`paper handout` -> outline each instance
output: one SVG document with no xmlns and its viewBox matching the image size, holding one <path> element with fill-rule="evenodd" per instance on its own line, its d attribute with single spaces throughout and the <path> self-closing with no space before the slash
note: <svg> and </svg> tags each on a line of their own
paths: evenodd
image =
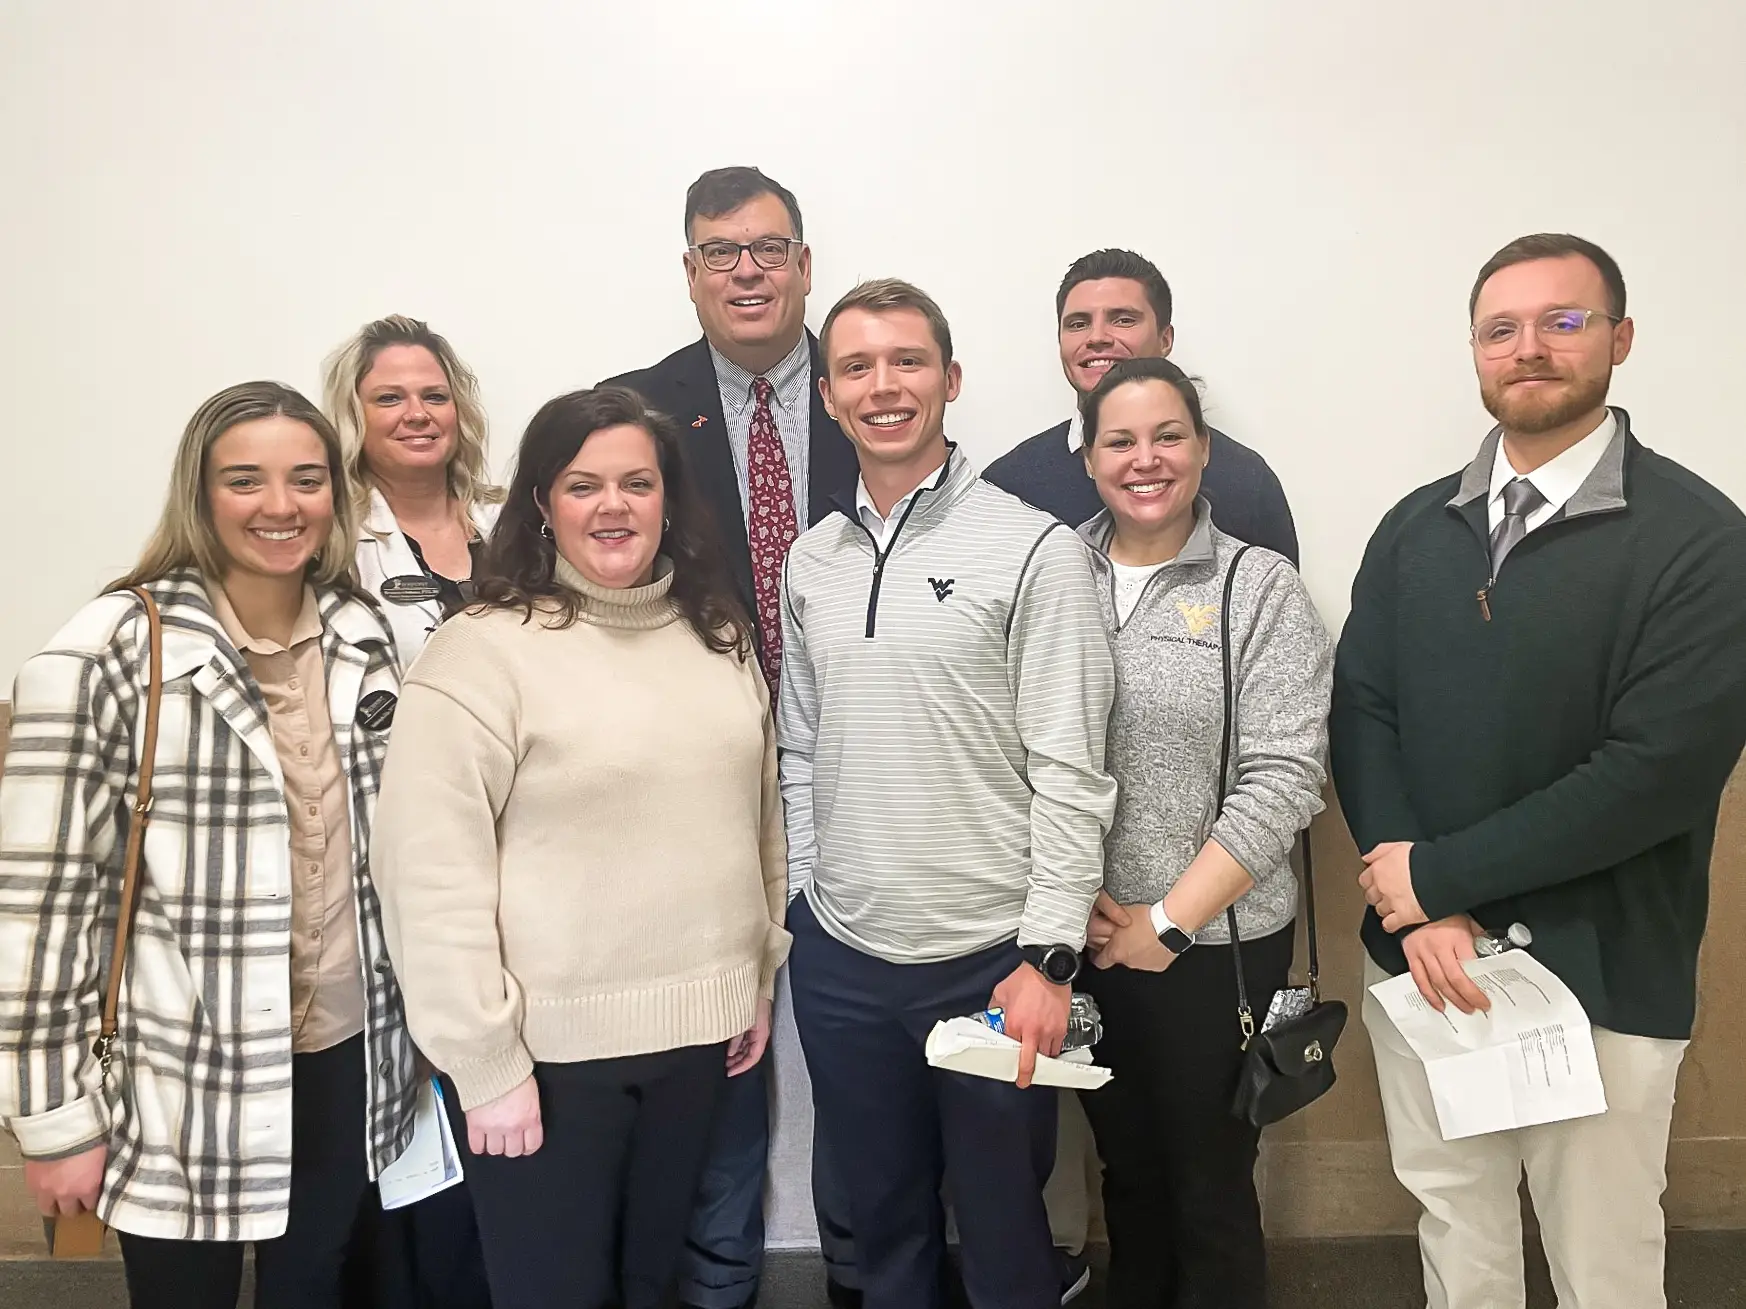
<svg viewBox="0 0 1746 1309">
<path fill-rule="evenodd" d="M 925 1052 L 930 1066 L 1008 1082 L 1016 1081 L 1021 1043 L 970 1017 L 958 1017 L 935 1024 L 926 1041 Z M 1077 1050 L 1058 1058 L 1038 1054 L 1032 1083 L 1083 1090 L 1095 1090 L 1110 1080 L 1112 1070 L 1090 1063 L 1090 1051 Z"/>
<path fill-rule="evenodd" d="M 1465 970 L 1491 1001 L 1490 1011 L 1464 1015 L 1449 1003 L 1441 1014 L 1426 1001 L 1409 973 L 1376 984 L 1370 990 L 1425 1068 L 1443 1138 L 1449 1140 L 1603 1113 L 1607 1108 L 1588 1018 L 1575 996 L 1552 971 L 1525 951 L 1514 950 L 1464 963 Z"/>
<path fill-rule="evenodd" d="M 434 1079 L 429 1079 L 421 1087 L 415 1113 L 414 1136 L 403 1154 L 379 1175 L 378 1182 L 383 1210 L 392 1210 L 412 1204 L 460 1183 L 464 1175 L 447 1116 L 441 1102 L 441 1093 Z"/>
</svg>

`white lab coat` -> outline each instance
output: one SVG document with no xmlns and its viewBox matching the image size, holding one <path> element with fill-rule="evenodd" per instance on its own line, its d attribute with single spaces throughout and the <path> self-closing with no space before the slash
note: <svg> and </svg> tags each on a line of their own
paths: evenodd
<svg viewBox="0 0 1746 1309">
<path fill-rule="evenodd" d="M 403 672 L 409 668 L 442 617 L 440 602 L 435 599 L 412 604 L 395 603 L 382 598 L 383 583 L 391 577 L 424 575 L 404 533 L 400 530 L 390 507 L 379 490 L 371 488 L 369 513 L 359 535 L 356 563 L 361 584 L 381 605 L 394 636 Z M 498 515 L 497 505 L 475 504 L 472 520 L 482 536 L 488 534 Z"/>
</svg>

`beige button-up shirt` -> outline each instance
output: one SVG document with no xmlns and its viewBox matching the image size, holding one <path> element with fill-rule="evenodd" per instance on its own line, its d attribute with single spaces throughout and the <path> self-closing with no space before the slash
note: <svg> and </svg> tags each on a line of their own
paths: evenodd
<svg viewBox="0 0 1746 1309">
<path fill-rule="evenodd" d="M 289 821 L 293 876 L 291 960 L 292 1039 L 294 1053 L 307 1053 L 329 1048 L 364 1030 L 365 1000 L 358 940 L 348 786 L 338 755 L 328 705 L 321 642 L 321 620 L 314 591 L 307 588 L 288 648 L 245 631 L 221 586 L 208 583 L 216 617 L 249 666 L 267 705 L 271 735 L 281 764 Z"/>
</svg>

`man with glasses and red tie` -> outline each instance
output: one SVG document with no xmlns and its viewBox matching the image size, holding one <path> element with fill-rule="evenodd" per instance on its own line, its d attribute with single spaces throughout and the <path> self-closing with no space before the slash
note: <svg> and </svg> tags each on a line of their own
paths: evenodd
<svg viewBox="0 0 1746 1309">
<path fill-rule="evenodd" d="M 1506 245 L 1481 270 L 1470 297 L 1473 356 L 1485 407 L 1499 421 L 1469 465 L 1397 503 L 1372 538 L 1357 578 L 1337 657 L 1331 723 L 1331 768 L 1346 817 L 1365 860 L 1367 984 L 1410 971 L 1426 1003 L 1470 1013 L 1491 1003 L 1464 970 L 1479 938 L 1510 936 L 1568 984 L 1590 1017 L 1607 1107 L 1601 1114 L 1445 1142 L 1423 1066 L 1372 995 L 1365 1000 L 1395 1174 L 1423 1206 L 1419 1232 L 1429 1309 L 1505 1309 L 1525 1303 L 1518 1181 L 1527 1175 L 1559 1304 L 1594 1309 L 1665 1307 L 1663 1189 L 1675 1083 L 1695 1015 L 1697 958 L 1705 927 L 1710 857 L 1721 793 L 1746 744 L 1746 517 L 1721 491 L 1638 441 L 1626 411 L 1606 405 L 1612 370 L 1629 356 L 1634 334 L 1619 266 L 1598 246 L 1574 236 L 1539 234 Z"/>
<path fill-rule="evenodd" d="M 854 449 L 825 409 L 818 388 L 818 344 L 803 319 L 811 282 L 811 250 L 804 242 L 801 212 L 792 193 L 754 167 L 726 167 L 705 172 L 686 195 L 684 272 L 704 336 L 646 369 L 610 380 L 637 390 L 652 407 L 673 416 L 686 431 L 689 467 L 708 500 L 746 611 L 754 618 L 759 657 L 775 704 L 781 669 L 780 585 L 783 560 L 795 537 L 829 512 L 832 494 L 852 492 L 859 472 Z M 729 1083 L 678 1282 L 684 1303 L 697 1309 L 740 1309 L 755 1299 L 764 1257 L 763 1195 L 769 1144 L 769 1058 Z M 832 1305 L 859 1304 L 846 1202 L 815 1136 L 813 1191 Z"/>
</svg>

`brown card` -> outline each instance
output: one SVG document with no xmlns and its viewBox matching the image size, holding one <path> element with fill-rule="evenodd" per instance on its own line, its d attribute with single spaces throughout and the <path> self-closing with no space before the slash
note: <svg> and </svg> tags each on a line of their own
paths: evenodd
<svg viewBox="0 0 1746 1309">
<path fill-rule="evenodd" d="M 52 1258 L 88 1258 L 102 1255 L 106 1228 L 94 1213 L 87 1211 L 75 1215 L 43 1220 L 49 1252 Z"/>
</svg>

